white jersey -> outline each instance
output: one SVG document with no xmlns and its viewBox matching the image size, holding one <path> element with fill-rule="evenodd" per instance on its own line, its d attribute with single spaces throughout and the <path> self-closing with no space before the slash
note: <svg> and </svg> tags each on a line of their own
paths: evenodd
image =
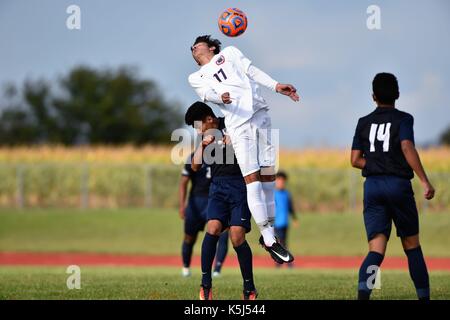
<svg viewBox="0 0 450 320">
<path fill-rule="evenodd" d="M 212 58 L 210 62 L 204 65 L 196 72 L 192 73 L 189 77 L 189 83 L 195 90 L 203 102 L 213 102 L 219 106 L 225 117 L 225 124 L 227 128 L 232 129 L 237 127 L 252 118 L 253 114 L 257 111 L 264 108 L 268 109 L 268 105 L 261 95 L 258 83 L 274 90 L 277 82 L 259 70 L 255 67 L 251 65 L 251 61 L 247 58 L 236 47 L 230 46 L 225 48 Z M 230 93 L 231 103 L 227 104 L 222 103 L 221 95 L 226 92 Z"/>
</svg>

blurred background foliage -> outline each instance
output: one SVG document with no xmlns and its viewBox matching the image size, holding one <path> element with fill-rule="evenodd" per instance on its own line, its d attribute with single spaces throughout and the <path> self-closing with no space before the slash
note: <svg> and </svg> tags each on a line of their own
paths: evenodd
<svg viewBox="0 0 450 320">
<path fill-rule="evenodd" d="M 4 94 L 0 107 L 0 145 L 14 146 L 18 145 L 53 144 L 73 145 L 86 144 L 110 144 L 114 145 L 128 143 L 139 145 L 148 143 L 167 144 L 172 130 L 181 126 L 183 118 L 179 103 L 167 101 L 154 81 L 140 78 L 133 67 L 121 67 L 117 69 L 95 69 L 84 66 L 77 66 L 53 83 L 47 80 L 26 80 L 21 89 L 11 83 L 4 87 Z"/>
</svg>

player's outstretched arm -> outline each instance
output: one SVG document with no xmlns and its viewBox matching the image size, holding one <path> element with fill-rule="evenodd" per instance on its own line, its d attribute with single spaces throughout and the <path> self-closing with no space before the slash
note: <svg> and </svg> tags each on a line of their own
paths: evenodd
<svg viewBox="0 0 450 320">
<path fill-rule="evenodd" d="M 279 83 L 273 79 L 267 74 L 258 68 L 253 65 L 249 65 L 247 72 L 247 75 L 259 84 L 267 88 L 288 96 L 294 101 L 299 101 L 299 96 L 296 89 L 293 85 L 289 84 L 285 84 Z"/>
<path fill-rule="evenodd" d="M 288 96 L 294 101 L 299 101 L 300 98 L 296 91 L 297 91 L 295 87 L 293 85 L 289 84 L 284 84 L 278 83 L 276 86 L 275 91 L 281 94 Z"/>
<path fill-rule="evenodd" d="M 424 196 L 427 200 L 431 200 L 434 196 L 435 192 L 434 188 L 429 181 L 421 162 L 419 155 L 415 147 L 413 142 L 409 140 L 401 140 L 401 148 L 406 160 L 410 166 L 418 176 L 423 186 L 424 190 Z"/>
<path fill-rule="evenodd" d="M 366 164 L 366 160 L 363 156 L 362 150 L 355 150 L 355 149 L 351 151 L 351 165 L 355 168 L 362 169 L 364 168 Z"/>
</svg>

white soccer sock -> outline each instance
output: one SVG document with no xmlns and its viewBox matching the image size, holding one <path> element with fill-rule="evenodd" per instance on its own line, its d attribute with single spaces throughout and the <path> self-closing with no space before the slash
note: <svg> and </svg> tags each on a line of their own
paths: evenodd
<svg viewBox="0 0 450 320">
<path fill-rule="evenodd" d="M 264 193 L 261 181 L 256 181 L 251 183 L 247 184 L 247 199 L 249 208 L 253 218 L 258 226 L 262 235 L 264 239 L 266 246 L 272 246 L 275 241 L 274 233 L 268 222 L 267 210 Z"/>
<path fill-rule="evenodd" d="M 269 182 L 262 182 L 262 188 L 264 192 L 265 198 L 265 204 L 266 202 L 268 220 L 271 227 L 273 227 L 275 218 L 275 202 L 274 195 L 275 183 L 276 182 L 273 181 Z"/>
</svg>

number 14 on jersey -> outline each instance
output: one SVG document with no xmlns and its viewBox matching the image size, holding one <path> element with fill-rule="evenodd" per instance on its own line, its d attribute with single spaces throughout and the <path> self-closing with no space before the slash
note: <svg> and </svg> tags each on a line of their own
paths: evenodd
<svg viewBox="0 0 450 320">
<path fill-rule="evenodd" d="M 375 152 L 375 138 L 379 141 L 383 141 L 383 152 L 387 152 L 389 151 L 389 147 L 390 131 L 391 123 L 385 123 L 387 124 L 382 123 L 384 124 L 371 124 L 371 127 L 369 135 L 370 148 L 370 152 Z"/>
</svg>

